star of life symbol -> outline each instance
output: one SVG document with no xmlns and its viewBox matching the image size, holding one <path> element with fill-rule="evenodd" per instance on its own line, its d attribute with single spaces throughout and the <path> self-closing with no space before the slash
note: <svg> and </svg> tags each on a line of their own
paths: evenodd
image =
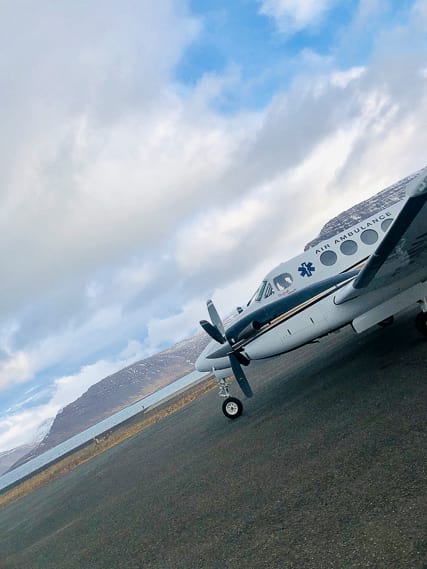
<svg viewBox="0 0 427 569">
<path fill-rule="evenodd" d="M 299 268 L 298 266 L 298 271 L 299 271 L 302 277 L 306 276 L 310 278 L 315 271 L 315 267 L 312 262 L 308 262 L 308 263 L 303 262 Z"/>
</svg>

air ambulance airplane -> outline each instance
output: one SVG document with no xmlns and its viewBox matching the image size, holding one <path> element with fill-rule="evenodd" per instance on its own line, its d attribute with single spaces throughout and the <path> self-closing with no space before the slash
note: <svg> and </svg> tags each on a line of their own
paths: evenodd
<svg viewBox="0 0 427 569">
<path fill-rule="evenodd" d="M 427 166 L 407 183 L 406 199 L 391 206 L 278 266 L 266 275 L 256 292 L 244 309 L 240 308 L 225 327 L 212 301 L 206 302 L 211 321 L 202 320 L 200 324 L 212 339 L 196 361 L 196 369 L 205 372 L 212 371 L 218 379 L 221 397 L 226 397 L 221 408 L 228 418 L 235 419 L 241 415 L 243 408 L 241 400 L 230 396 L 226 377 L 234 375 L 245 397 L 252 397 L 253 393 L 242 367 L 254 360 L 263 359 L 296 349 L 348 324 L 359 334 L 377 324 L 385 325 L 392 322 L 394 314 L 418 302 L 421 310 L 416 319 L 416 327 L 427 337 Z"/>
</svg>

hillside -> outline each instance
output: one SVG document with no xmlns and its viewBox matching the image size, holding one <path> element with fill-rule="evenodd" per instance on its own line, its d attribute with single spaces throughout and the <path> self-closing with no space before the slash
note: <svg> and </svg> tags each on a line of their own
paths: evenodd
<svg viewBox="0 0 427 569">
<path fill-rule="evenodd" d="M 359 223 L 365 219 L 390 206 L 405 198 L 405 191 L 407 185 L 420 171 L 406 177 L 381 191 L 370 198 L 357 204 L 333 218 L 324 225 L 318 236 L 306 245 L 304 249 L 306 250 L 315 246 L 322 241 L 329 239 L 335 235 Z"/>
<path fill-rule="evenodd" d="M 48 433 L 37 447 L 16 462 L 12 467 L 16 467 L 47 450 L 57 445 L 123 408 L 169 384 L 194 370 L 194 363 L 197 357 L 210 339 L 206 334 L 199 334 L 191 338 L 180 342 L 168 349 L 133 364 L 101 380 L 89 388 L 84 394 L 61 410 L 57 415 Z"/>
<path fill-rule="evenodd" d="M 0 476 L 6 472 L 21 459 L 29 454 L 33 450 L 36 445 L 34 444 L 26 444 L 0 453 Z"/>
</svg>

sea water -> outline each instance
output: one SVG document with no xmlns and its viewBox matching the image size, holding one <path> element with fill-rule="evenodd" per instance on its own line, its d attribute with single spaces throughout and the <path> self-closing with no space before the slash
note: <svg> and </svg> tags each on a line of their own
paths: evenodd
<svg viewBox="0 0 427 569">
<path fill-rule="evenodd" d="M 79 447 L 112 428 L 117 426 L 133 416 L 161 402 L 169 397 L 190 386 L 197 383 L 207 374 L 195 371 L 170 384 L 150 395 L 125 408 L 54 447 L 0 477 L 0 491 L 15 483 Z"/>
</svg>

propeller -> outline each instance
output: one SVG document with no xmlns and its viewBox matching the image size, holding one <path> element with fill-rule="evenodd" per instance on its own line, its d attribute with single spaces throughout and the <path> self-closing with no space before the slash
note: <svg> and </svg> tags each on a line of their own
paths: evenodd
<svg viewBox="0 0 427 569">
<path fill-rule="evenodd" d="M 207 303 L 207 307 L 213 326 L 220 332 L 221 336 L 225 339 L 225 331 L 223 323 L 212 301 L 213 300 L 208 300 Z"/>
<path fill-rule="evenodd" d="M 223 323 L 212 301 L 208 299 L 207 304 L 208 312 L 212 322 L 205 320 L 200 321 L 200 325 L 209 336 L 223 346 L 211 355 L 215 358 L 228 356 L 230 361 L 230 365 L 237 382 L 242 391 L 246 397 L 250 398 L 253 394 L 252 390 L 242 367 L 249 365 L 250 361 L 245 355 L 238 350 L 234 349 L 231 342 L 227 337 Z"/>
<path fill-rule="evenodd" d="M 200 323 L 201 326 L 209 336 L 218 342 L 218 343 L 223 344 L 225 343 L 225 339 L 217 328 L 209 322 L 205 320 L 201 320 Z"/>
<path fill-rule="evenodd" d="M 232 353 L 228 356 L 230 361 L 232 370 L 237 382 L 245 396 L 249 398 L 253 396 L 253 393 L 251 387 L 243 370 L 241 364 L 237 355 L 237 353 Z"/>
</svg>

